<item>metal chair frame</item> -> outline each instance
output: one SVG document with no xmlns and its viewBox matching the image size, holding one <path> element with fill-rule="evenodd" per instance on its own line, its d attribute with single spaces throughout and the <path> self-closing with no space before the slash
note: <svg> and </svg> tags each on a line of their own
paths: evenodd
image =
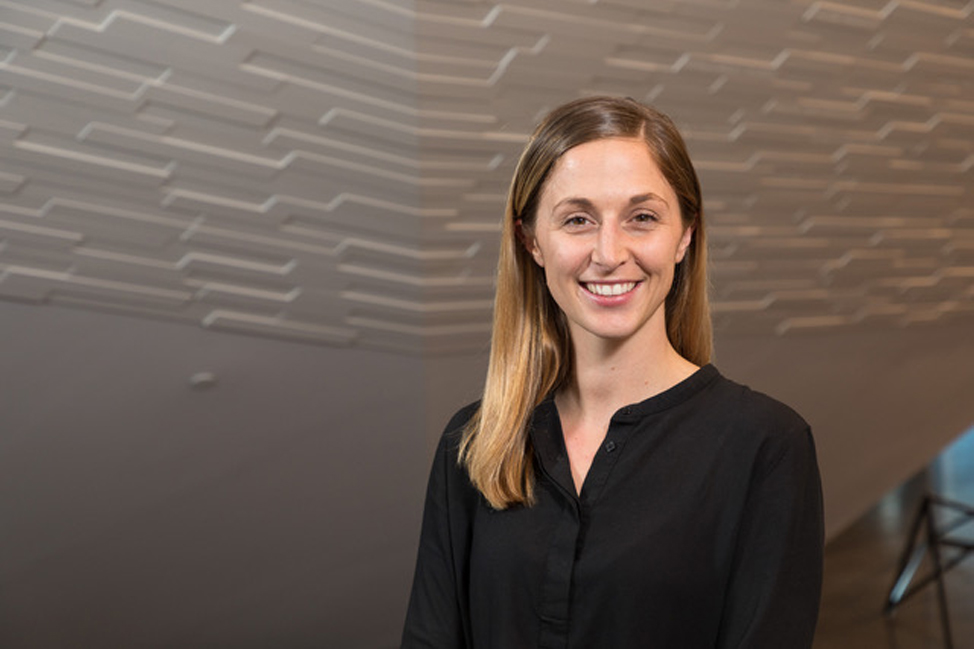
<svg viewBox="0 0 974 649">
<path fill-rule="evenodd" d="M 943 575 L 968 556 L 974 549 L 974 541 L 947 536 L 952 532 L 974 521 L 974 507 L 929 493 L 924 496 L 910 529 L 910 534 L 899 561 L 897 575 L 889 591 L 884 608 L 884 614 L 890 617 L 898 606 L 929 584 L 936 581 L 938 604 L 945 649 L 953 649 L 953 640 L 951 632 L 947 597 Z M 957 519 L 941 528 L 937 522 L 934 507 L 941 507 L 959 515 Z M 932 567 L 931 573 L 911 584 L 924 557 L 929 550 Z M 960 551 L 957 555 L 945 562 L 941 551 L 946 548 Z"/>
</svg>

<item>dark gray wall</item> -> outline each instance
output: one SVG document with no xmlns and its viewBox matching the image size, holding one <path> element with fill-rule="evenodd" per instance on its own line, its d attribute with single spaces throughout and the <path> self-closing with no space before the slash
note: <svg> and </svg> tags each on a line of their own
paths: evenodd
<svg viewBox="0 0 974 649">
<path fill-rule="evenodd" d="M 426 377 L 419 358 L 363 350 L 337 349 L 208 332 L 194 327 L 100 313 L 0 303 L 0 647 L 267 647 L 272 646 L 387 647 L 396 645 L 414 560 L 421 500 L 427 474 Z M 216 385 L 201 391 L 191 389 L 188 379 L 202 370 L 216 374 Z"/>
</svg>

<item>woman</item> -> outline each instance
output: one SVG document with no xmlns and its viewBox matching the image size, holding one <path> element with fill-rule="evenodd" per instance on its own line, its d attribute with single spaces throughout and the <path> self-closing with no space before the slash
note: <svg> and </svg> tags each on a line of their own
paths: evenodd
<svg viewBox="0 0 974 649">
<path fill-rule="evenodd" d="M 706 252 L 700 188 L 682 138 L 668 117 L 631 99 L 596 97 L 578 100 L 555 109 L 539 126 L 522 156 L 511 187 L 503 227 L 491 353 L 483 399 L 454 415 L 439 445 L 429 483 L 417 567 L 402 643 L 403 648 L 745 648 L 787 649 L 811 646 L 821 583 L 822 520 L 821 491 L 809 425 L 786 406 L 725 378 L 710 363 L 711 333 L 706 291 Z"/>
</svg>

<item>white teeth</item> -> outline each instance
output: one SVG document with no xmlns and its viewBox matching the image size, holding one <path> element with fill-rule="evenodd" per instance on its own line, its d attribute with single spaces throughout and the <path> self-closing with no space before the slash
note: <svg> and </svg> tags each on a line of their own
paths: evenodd
<svg viewBox="0 0 974 649">
<path fill-rule="evenodd" d="M 632 290 L 636 284 L 635 282 L 624 282 L 626 283 L 608 284 L 599 284 L 591 283 L 585 284 L 586 289 L 595 294 L 603 296 L 614 296 L 623 294 Z"/>
</svg>

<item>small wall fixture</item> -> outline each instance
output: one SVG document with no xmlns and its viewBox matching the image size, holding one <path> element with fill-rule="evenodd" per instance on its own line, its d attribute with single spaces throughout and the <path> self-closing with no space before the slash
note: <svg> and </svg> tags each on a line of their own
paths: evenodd
<svg viewBox="0 0 974 649">
<path fill-rule="evenodd" d="M 192 389 L 200 391 L 209 389 L 216 385 L 217 381 L 217 378 L 215 374 L 211 372 L 197 372 L 190 377 L 189 382 Z"/>
</svg>

